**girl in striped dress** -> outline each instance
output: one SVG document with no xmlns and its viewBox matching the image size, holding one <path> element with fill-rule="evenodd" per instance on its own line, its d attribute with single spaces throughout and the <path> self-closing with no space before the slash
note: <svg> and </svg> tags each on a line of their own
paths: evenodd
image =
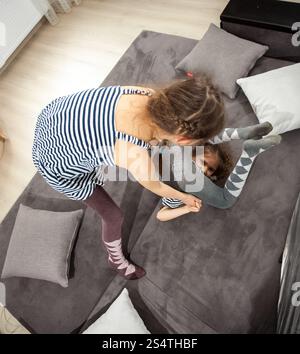
<svg viewBox="0 0 300 354">
<path fill-rule="evenodd" d="M 51 187 L 71 199 L 81 200 L 98 212 L 102 220 L 102 239 L 108 253 L 108 262 L 119 274 L 128 279 L 136 279 L 145 275 L 145 270 L 123 256 L 121 231 L 123 220 L 123 214 L 121 210 L 102 187 L 104 183 L 103 166 L 118 166 L 127 169 L 140 184 L 161 197 L 178 199 L 188 206 L 201 205 L 201 200 L 194 196 L 177 190 L 160 181 L 153 173 L 155 169 L 148 152 L 152 141 L 160 141 L 164 139 L 180 145 L 190 145 L 203 143 L 221 131 L 224 123 L 224 106 L 219 92 L 207 77 L 198 75 L 192 78 L 175 80 L 166 86 L 162 87 L 149 88 L 138 86 L 124 86 L 116 85 L 89 89 L 55 99 L 43 109 L 37 119 L 32 149 L 32 159 L 39 172 Z"/>
</svg>

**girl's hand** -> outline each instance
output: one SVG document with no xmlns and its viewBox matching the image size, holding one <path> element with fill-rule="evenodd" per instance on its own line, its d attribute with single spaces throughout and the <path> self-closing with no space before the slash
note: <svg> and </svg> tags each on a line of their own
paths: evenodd
<svg viewBox="0 0 300 354">
<path fill-rule="evenodd" d="M 192 195 L 184 193 L 182 199 L 181 197 L 182 202 L 188 206 L 189 207 L 198 207 L 200 210 L 200 208 L 202 205 L 202 201 L 196 197 Z"/>
<path fill-rule="evenodd" d="M 193 207 L 185 206 L 189 212 L 195 212 L 195 213 L 200 211 L 200 210 L 202 206 L 202 204 L 201 206 L 198 202 L 198 205 Z"/>
<path fill-rule="evenodd" d="M 192 212 L 198 212 L 200 209 L 200 207 L 189 207 L 186 205 L 184 205 L 177 208 L 170 208 L 165 206 L 158 211 L 157 215 L 157 219 L 161 221 L 168 221 L 179 217 L 189 213 Z"/>
</svg>

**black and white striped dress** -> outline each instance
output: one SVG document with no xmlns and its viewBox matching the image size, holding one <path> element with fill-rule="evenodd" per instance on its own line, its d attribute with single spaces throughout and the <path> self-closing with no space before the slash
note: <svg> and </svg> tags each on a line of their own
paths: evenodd
<svg viewBox="0 0 300 354">
<path fill-rule="evenodd" d="M 177 208 L 183 206 L 184 204 L 181 200 L 172 198 L 163 197 L 161 200 L 162 205 L 170 208 Z"/>
<path fill-rule="evenodd" d="M 140 94 L 151 95 L 151 91 L 137 88 L 126 88 L 119 85 L 115 85 L 84 90 L 70 95 L 59 97 L 48 104 L 39 114 L 36 124 L 32 149 L 32 159 L 35 166 L 48 184 L 56 190 L 75 200 L 83 200 L 92 194 L 97 184 L 103 186 L 104 180 L 101 170 L 103 166 L 115 166 L 114 159 L 114 149 L 116 138 L 131 142 L 149 150 L 150 144 L 131 135 L 116 130 L 115 121 L 115 111 L 118 100 L 124 94 Z"/>
</svg>

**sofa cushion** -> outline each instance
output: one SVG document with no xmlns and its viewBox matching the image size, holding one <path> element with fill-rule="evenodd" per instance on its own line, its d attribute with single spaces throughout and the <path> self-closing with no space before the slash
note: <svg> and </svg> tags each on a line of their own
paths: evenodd
<svg viewBox="0 0 300 354">
<path fill-rule="evenodd" d="M 231 99 L 235 98 L 239 88 L 235 80 L 247 76 L 249 72 L 253 67 L 258 59 L 264 55 L 269 47 L 240 38 L 225 31 L 211 23 L 208 30 L 203 37 L 189 53 L 176 65 L 175 70 L 182 71 L 193 74 L 196 73 L 204 73 L 210 76 L 216 86 Z"/>
<path fill-rule="evenodd" d="M 34 209 L 21 203 L 19 207 L 2 272 L 2 279 L 15 276 L 20 277 L 26 277 L 49 281 L 60 284 L 63 287 L 68 287 L 68 282 L 69 260 L 73 245 L 83 213 L 82 209 L 69 212 L 57 212 L 46 210 Z"/>
</svg>

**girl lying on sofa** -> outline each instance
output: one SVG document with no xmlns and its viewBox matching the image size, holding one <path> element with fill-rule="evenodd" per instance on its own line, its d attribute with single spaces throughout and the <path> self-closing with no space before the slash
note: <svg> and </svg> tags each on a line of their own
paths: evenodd
<svg viewBox="0 0 300 354">
<path fill-rule="evenodd" d="M 259 154 L 280 143 L 281 139 L 280 135 L 268 136 L 263 138 L 263 136 L 268 134 L 273 128 L 270 122 L 267 122 L 242 128 L 227 128 L 222 132 L 211 140 L 204 147 L 204 155 L 199 157 L 200 165 L 195 165 L 197 174 L 202 174 L 204 179 L 203 188 L 199 191 L 190 193 L 200 198 L 204 203 L 212 206 L 223 209 L 229 208 L 234 205 L 243 188 L 254 161 Z M 161 221 L 167 221 L 191 212 L 198 212 L 202 206 L 198 203 L 194 206 L 188 206 L 178 199 L 166 198 L 162 198 L 162 203 L 163 207 L 157 212 L 157 218 Z M 239 139 L 244 140 L 242 153 L 234 169 L 228 178 L 223 188 L 216 185 L 212 180 L 217 181 L 221 179 L 230 169 L 231 163 L 228 153 L 221 146 L 220 148 L 217 144 Z M 185 179 L 183 173 L 183 179 L 176 182 L 179 188 L 184 191 L 190 182 Z M 176 163 L 170 154 L 172 172 L 176 167 Z M 196 149 L 194 149 L 192 158 L 196 162 Z M 189 168 L 183 164 L 183 169 Z"/>
</svg>

